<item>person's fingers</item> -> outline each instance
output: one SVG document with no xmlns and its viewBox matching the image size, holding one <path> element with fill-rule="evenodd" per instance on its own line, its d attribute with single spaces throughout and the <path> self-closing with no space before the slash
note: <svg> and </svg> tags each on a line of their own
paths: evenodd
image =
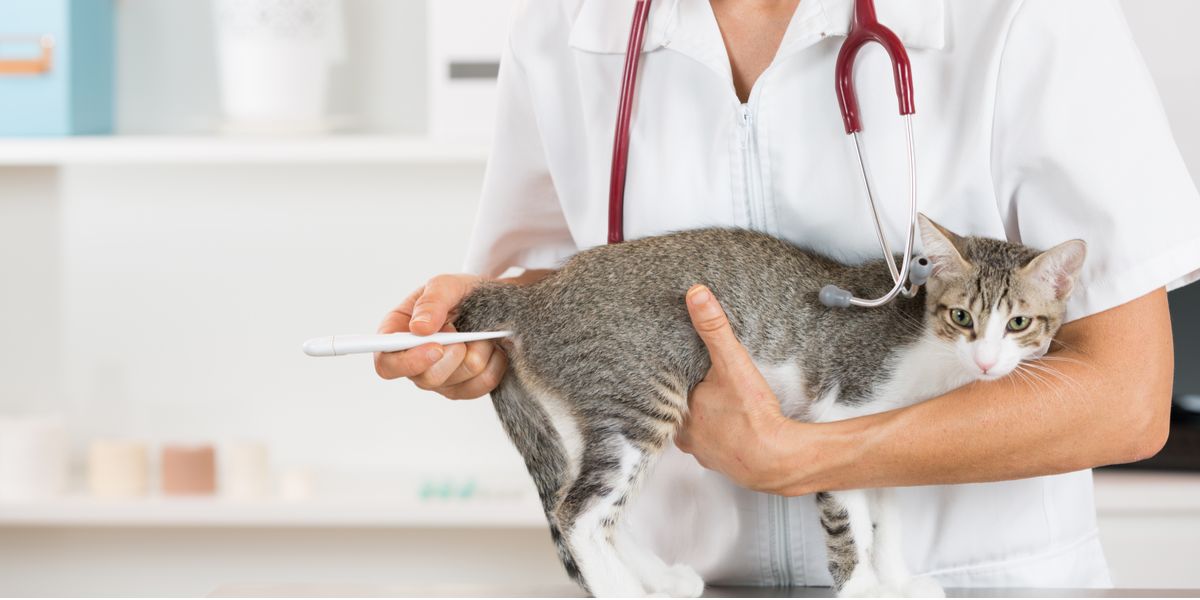
<svg viewBox="0 0 1200 600">
<path fill-rule="evenodd" d="M 408 376 L 418 387 L 428 390 L 441 387 L 449 377 L 461 364 L 466 351 L 464 343 L 446 345 L 442 347 L 444 354 L 441 359 L 419 374 Z"/>
<path fill-rule="evenodd" d="M 495 349 L 495 344 L 489 340 L 470 342 L 466 344 L 466 354 L 460 366 L 448 377 L 442 386 L 453 386 L 464 382 L 481 374 L 488 365 L 492 354 Z"/>
<path fill-rule="evenodd" d="M 442 346 L 432 343 L 401 352 L 375 353 L 375 366 L 377 374 L 384 379 L 394 379 L 402 377 L 411 377 L 425 372 L 442 359 L 444 355 L 444 350 Z"/>
<path fill-rule="evenodd" d="M 433 278 L 426 285 L 422 294 L 416 300 L 413 307 L 412 317 L 408 324 L 409 330 L 418 335 L 429 335 L 440 330 L 445 323 L 449 312 L 455 308 L 466 294 L 468 285 L 462 278 L 449 275 L 442 275 Z"/>
<path fill-rule="evenodd" d="M 376 332 L 383 334 L 409 331 L 409 325 L 412 314 L 413 307 L 417 299 L 424 293 L 425 287 L 423 286 L 410 294 L 403 302 L 388 313 Z"/>
<path fill-rule="evenodd" d="M 494 390 L 502 380 L 508 367 L 508 362 L 505 353 L 501 351 L 493 351 L 484 369 L 476 376 L 459 384 L 438 390 L 441 394 L 450 399 L 472 399 L 480 397 Z"/>
<path fill-rule="evenodd" d="M 694 328 L 708 349 L 714 367 L 729 369 L 744 368 L 749 360 L 748 354 L 732 330 L 724 310 L 708 288 L 702 285 L 696 285 L 688 290 L 686 297 L 687 306 Z"/>
</svg>

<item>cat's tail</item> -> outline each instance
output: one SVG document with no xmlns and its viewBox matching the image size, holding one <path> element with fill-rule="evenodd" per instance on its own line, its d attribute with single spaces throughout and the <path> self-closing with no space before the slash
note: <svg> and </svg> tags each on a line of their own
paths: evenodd
<svg viewBox="0 0 1200 600">
<path fill-rule="evenodd" d="M 454 320 L 455 329 L 461 332 L 480 332 L 513 329 L 519 313 L 525 302 L 526 291 L 517 285 L 495 282 L 487 282 L 480 285 L 463 299 L 457 309 L 457 315 Z"/>
<path fill-rule="evenodd" d="M 557 549 L 559 557 L 570 577 L 587 589 L 574 556 L 566 540 L 557 516 L 560 493 L 566 482 L 568 466 L 565 448 L 549 416 L 537 399 L 533 398 L 516 373 L 509 369 L 499 387 L 492 392 L 493 403 L 498 417 L 513 443 L 523 458 L 528 471 L 533 479 L 547 519 L 552 539 Z"/>
</svg>

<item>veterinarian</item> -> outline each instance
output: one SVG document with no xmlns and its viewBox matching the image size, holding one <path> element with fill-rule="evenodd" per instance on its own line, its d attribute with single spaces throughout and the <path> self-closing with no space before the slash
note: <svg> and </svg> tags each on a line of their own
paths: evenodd
<svg viewBox="0 0 1200 600">
<path fill-rule="evenodd" d="M 718 299 L 702 288 L 685 291 L 696 330 L 711 351 L 714 368 L 690 396 L 691 420 L 630 511 L 633 528 L 667 560 L 690 563 L 711 583 L 829 585 L 823 538 L 811 494 L 819 490 L 911 485 L 900 492 L 909 566 L 950 586 L 1098 587 L 1111 585 L 1097 533 L 1090 467 L 1139 460 L 1158 452 L 1167 435 L 1173 364 L 1166 291 L 1200 275 L 1200 199 L 1177 150 L 1155 90 L 1115 0 L 878 0 L 879 16 L 907 45 L 913 65 L 921 210 L 955 231 L 1047 247 L 1074 237 L 1088 241 L 1088 259 L 1052 355 L 1058 375 L 1037 383 L 1012 379 L 974 384 L 910 408 L 836 423 L 806 424 L 788 420 L 728 325 Z M 851 138 L 846 137 L 832 85 L 835 57 L 850 20 L 850 0 L 657 0 L 650 14 L 633 120 L 625 208 L 626 239 L 709 225 L 763 230 L 846 261 L 874 258 L 878 253 Z M 619 86 L 633 0 L 529 0 L 516 12 L 499 80 L 500 115 L 465 274 L 436 276 L 387 315 L 381 330 L 426 334 L 447 328 L 447 316 L 474 285 L 516 267 L 519 282 L 535 281 L 572 254 L 606 242 L 609 170 Z M 860 60 L 857 79 L 871 163 L 889 239 L 903 239 L 906 224 L 904 135 L 886 54 L 872 45 Z M 443 348 L 432 345 L 377 357 L 377 373 L 386 378 L 404 377 L 454 400 L 488 394 L 506 371 L 505 355 L 487 341 Z"/>
</svg>

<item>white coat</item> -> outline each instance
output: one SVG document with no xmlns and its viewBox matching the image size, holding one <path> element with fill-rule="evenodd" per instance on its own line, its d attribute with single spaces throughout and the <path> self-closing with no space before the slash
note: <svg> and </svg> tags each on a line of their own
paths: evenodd
<svg viewBox="0 0 1200 600">
<path fill-rule="evenodd" d="M 1074 237 L 1088 241 L 1090 254 L 1067 314 L 1070 320 L 1100 312 L 1160 288 L 1181 286 L 1200 274 L 1200 201 L 1174 143 L 1160 102 L 1115 0 L 878 0 L 879 16 L 909 47 L 914 77 L 920 209 L 954 231 L 1047 247 Z M 720 32 L 708 0 L 656 0 L 650 17 L 632 126 L 625 220 L 626 239 L 707 225 L 755 228 L 853 262 L 878 255 L 851 138 L 845 134 L 834 91 L 834 60 L 849 24 L 852 0 L 802 0 L 773 62 L 757 81 L 746 105 L 737 98 Z M 495 276 L 509 267 L 549 268 L 582 249 L 605 243 L 609 172 L 618 90 L 634 0 L 528 0 L 516 13 L 501 70 L 499 119 L 468 263 L 469 270 Z M 909 566 L 950 586 L 1090 587 L 1111 584 L 1097 535 L 1090 471 L 1010 482 L 909 488 L 900 492 Z M 785 498 L 745 491 L 672 448 L 629 513 L 641 535 L 669 562 L 688 562 L 712 583 L 829 585 L 822 534 L 811 497 Z M 907 224 L 904 137 L 886 53 L 870 45 L 860 59 L 857 78 L 868 152 L 889 238 L 897 245 Z"/>
</svg>

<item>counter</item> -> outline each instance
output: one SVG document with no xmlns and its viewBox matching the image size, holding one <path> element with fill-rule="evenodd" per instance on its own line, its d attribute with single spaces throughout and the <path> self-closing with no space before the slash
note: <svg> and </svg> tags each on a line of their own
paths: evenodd
<svg viewBox="0 0 1200 600">
<path fill-rule="evenodd" d="M 586 597 L 579 588 L 570 585 L 538 587 L 441 586 L 431 587 L 328 585 L 247 584 L 221 586 L 208 597 L 226 598 L 283 597 L 316 598 L 333 597 L 371 598 L 380 597 Z M 1022 598 L 1049 597 L 1099 598 L 1186 597 L 1200 597 L 1200 589 L 1185 590 L 1116 588 L 1110 589 L 954 588 L 947 590 L 948 597 L 977 598 L 1015 597 Z M 835 597 L 830 588 L 804 587 L 788 588 L 710 587 L 703 595 L 707 598 L 822 598 Z"/>
</svg>

